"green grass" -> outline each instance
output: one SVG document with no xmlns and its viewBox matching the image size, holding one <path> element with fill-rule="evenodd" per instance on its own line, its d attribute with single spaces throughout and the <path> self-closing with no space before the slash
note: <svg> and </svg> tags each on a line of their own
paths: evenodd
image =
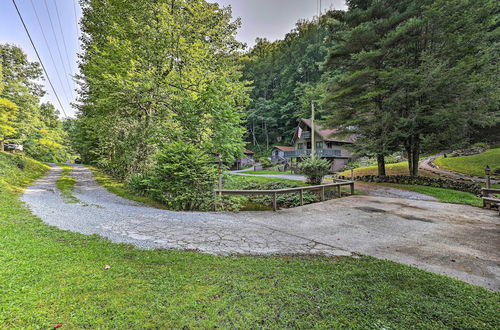
<svg viewBox="0 0 500 330">
<path fill-rule="evenodd" d="M 485 175 L 484 169 L 488 164 L 492 170 L 500 168 L 500 148 L 496 148 L 494 149 L 490 149 L 483 153 L 469 156 L 455 157 L 440 157 L 435 160 L 435 163 L 442 168 L 461 173 L 477 176 L 484 177 Z"/>
<path fill-rule="evenodd" d="M 462 282 L 407 266 L 368 257 L 352 258 L 290 257 L 219 257 L 191 252 L 167 250 L 139 250 L 129 245 L 112 243 L 95 235 L 88 236 L 58 229 L 47 225 L 33 215 L 19 199 L 23 187 L 47 171 L 47 165 L 24 159 L 25 171 L 17 169 L 18 160 L 0 153 L 0 296 L 0 328 L 50 328 L 59 321 L 66 328 L 357 328 L 464 328 L 489 329 L 498 328 L 498 311 L 500 307 L 500 295 Z M 110 265 L 111 269 L 105 270 L 104 265 Z"/>
<path fill-rule="evenodd" d="M 117 180 L 106 174 L 100 170 L 94 167 L 86 165 L 87 168 L 91 169 L 92 172 L 97 183 L 98 183 L 110 192 L 124 198 L 138 202 L 157 208 L 164 209 L 168 209 L 165 205 L 147 196 L 139 196 L 129 191 L 126 187 L 124 183 Z"/>
<path fill-rule="evenodd" d="M 243 173 L 254 175 L 277 175 L 290 174 L 294 174 L 290 171 L 283 171 L 265 170 L 261 170 L 257 171 L 247 171 Z"/>
<path fill-rule="evenodd" d="M 390 164 L 386 164 L 386 175 L 408 175 L 408 161 L 398 163 Z M 375 164 L 374 166 L 368 166 L 354 169 L 354 176 L 378 175 L 378 168 Z M 337 174 L 340 175 L 350 177 L 352 171 L 348 170 Z"/>
<path fill-rule="evenodd" d="M 69 176 L 73 169 L 71 166 L 63 164 L 58 165 L 62 168 L 61 176 L 57 179 L 56 183 L 56 187 L 60 190 L 62 195 L 65 199 L 66 202 L 71 203 L 77 203 L 80 201 L 72 194 L 76 181 L 73 177 Z"/>
<path fill-rule="evenodd" d="M 443 188 L 415 185 L 394 184 L 386 183 L 379 183 L 378 185 L 416 192 L 430 196 L 435 197 L 438 201 L 448 203 L 463 204 L 481 207 L 482 205 L 482 199 L 478 197 L 471 193 L 448 189 Z"/>
<path fill-rule="evenodd" d="M 247 183 L 255 182 L 264 183 L 279 182 L 286 183 L 294 187 L 307 186 L 303 181 L 269 177 L 253 176 L 236 175 L 226 174 L 224 178 L 224 184 L 223 188 L 228 190 L 233 189 L 241 189 L 241 187 Z"/>
</svg>

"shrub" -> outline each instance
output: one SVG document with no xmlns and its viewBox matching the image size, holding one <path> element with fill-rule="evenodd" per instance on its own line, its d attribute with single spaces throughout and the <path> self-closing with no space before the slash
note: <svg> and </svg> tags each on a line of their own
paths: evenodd
<svg viewBox="0 0 500 330">
<path fill-rule="evenodd" d="M 272 165 L 271 161 L 267 158 L 265 157 L 263 157 L 259 159 L 259 163 L 261 164 L 263 168 L 268 168 Z"/>
<path fill-rule="evenodd" d="M 150 174 L 142 176 L 134 176 L 130 178 L 129 184 L 140 192 L 145 192 L 156 200 L 164 204 L 172 210 L 207 210 L 213 205 L 214 199 L 214 191 L 217 181 L 217 167 L 212 157 L 192 144 L 182 141 L 178 141 L 165 146 L 161 152 L 156 156 L 156 165 Z"/>
<path fill-rule="evenodd" d="M 323 177 L 329 173 L 330 165 L 328 161 L 324 159 L 312 158 L 308 158 L 300 162 L 298 166 L 301 173 L 307 177 L 307 183 L 314 185 L 318 185 L 322 183 Z"/>
</svg>

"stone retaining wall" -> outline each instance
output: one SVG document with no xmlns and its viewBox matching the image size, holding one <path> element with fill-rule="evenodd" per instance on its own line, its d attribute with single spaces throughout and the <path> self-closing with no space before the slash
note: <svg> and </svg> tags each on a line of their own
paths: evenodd
<svg viewBox="0 0 500 330">
<path fill-rule="evenodd" d="M 357 176 L 353 179 L 356 181 L 369 182 L 386 183 L 403 184 L 418 185 L 436 187 L 455 190 L 472 193 L 476 195 L 480 195 L 482 186 L 478 184 L 447 179 L 439 178 L 434 178 L 419 176 L 415 177 L 402 175 L 380 177 L 373 175 L 368 175 L 366 176 Z M 350 177 L 343 176 L 339 176 L 340 179 L 350 180 Z"/>
</svg>

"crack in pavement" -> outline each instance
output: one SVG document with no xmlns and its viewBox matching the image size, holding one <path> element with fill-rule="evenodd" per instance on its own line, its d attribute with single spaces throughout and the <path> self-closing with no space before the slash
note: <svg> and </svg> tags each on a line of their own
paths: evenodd
<svg viewBox="0 0 500 330">
<path fill-rule="evenodd" d="M 352 196 L 274 212 L 267 211 L 231 213 L 201 212 L 176 212 L 154 208 L 116 196 L 97 184 L 90 170 L 80 165 L 75 165 L 71 174 L 76 180 L 73 194 L 82 203 L 65 203 L 61 195 L 55 187 L 55 183 L 62 170 L 55 165 L 50 172 L 27 189 L 21 198 L 35 214 L 48 224 L 87 235 L 97 234 L 116 242 L 132 244 L 142 249 L 163 248 L 190 250 L 219 255 L 298 255 L 353 256 L 364 254 L 403 263 L 487 287 L 494 290 L 500 290 L 500 256 L 497 248 L 500 244 L 499 226 L 497 212 L 463 205 L 448 204 L 431 201 L 371 196 Z"/>
</svg>

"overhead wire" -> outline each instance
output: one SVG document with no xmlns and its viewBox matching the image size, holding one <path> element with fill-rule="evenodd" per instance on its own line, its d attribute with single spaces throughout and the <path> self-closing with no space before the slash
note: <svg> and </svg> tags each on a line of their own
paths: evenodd
<svg viewBox="0 0 500 330">
<path fill-rule="evenodd" d="M 34 12 L 41 32 L 50 56 L 53 65 L 57 76 L 65 98 L 69 104 L 69 100 L 64 88 L 62 80 L 59 72 L 58 67 L 55 62 L 52 52 L 45 34 L 39 17 L 36 9 L 34 5 L 33 0 L 30 0 L 31 4 L 32 7 Z M 69 85 L 68 83 L 68 87 L 70 87 Z M 66 82 L 67 84 L 67 79 Z"/>
<path fill-rule="evenodd" d="M 42 68 L 49 83 L 60 106 L 66 118 L 67 117 L 68 117 L 66 112 L 54 87 L 46 69 L 31 36 L 20 11 L 15 1 L 16 0 L 12 0 L 13 3 L 19 17 L 32 46 L 33 46 L 34 50 Z"/>
<path fill-rule="evenodd" d="M 74 84 L 72 73 L 73 72 L 70 59 L 69 54 L 65 40 L 65 36 L 64 35 L 60 18 L 59 11 L 57 3 L 57 0 L 54 0 L 55 7 L 56 11 L 56 14 L 62 39 L 68 65 L 69 72 L 70 74 L 71 80 L 73 83 Z M 71 89 L 72 95 L 73 97 L 74 93 L 74 89 Z"/>
<path fill-rule="evenodd" d="M 46 9 L 50 24 L 52 32 L 53 33 L 56 46 L 59 56 L 65 75 L 66 80 L 71 91 L 71 87 L 68 78 L 69 80 L 70 75 L 66 70 L 65 63 L 61 52 L 60 47 L 54 27 L 54 26 L 46 0 L 44 0 L 45 9 Z"/>
</svg>

